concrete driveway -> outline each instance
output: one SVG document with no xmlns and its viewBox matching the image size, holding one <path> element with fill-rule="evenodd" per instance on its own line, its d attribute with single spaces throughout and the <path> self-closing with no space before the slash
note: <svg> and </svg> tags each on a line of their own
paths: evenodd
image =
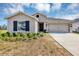
<svg viewBox="0 0 79 59">
<path fill-rule="evenodd" d="M 49 35 L 50 35 L 60 44 L 73 55 L 78 56 L 79 56 L 79 34 L 69 33 L 49 33 Z"/>
</svg>

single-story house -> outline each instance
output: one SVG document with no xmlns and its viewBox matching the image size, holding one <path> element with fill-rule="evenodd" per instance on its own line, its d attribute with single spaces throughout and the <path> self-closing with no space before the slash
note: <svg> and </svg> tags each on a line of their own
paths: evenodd
<svg viewBox="0 0 79 59">
<path fill-rule="evenodd" d="M 29 32 L 38 32 L 42 31 L 51 32 L 61 32 L 59 33 L 64 32 L 64 33 L 69 32 L 78 31 L 79 29 L 79 21 L 76 21 L 64 19 L 60 19 L 47 17 L 46 15 L 40 13 L 36 13 L 30 16 L 22 12 L 18 12 L 14 14 L 9 16 L 6 18 L 8 22 L 8 31 L 11 32 L 26 32 L 24 33 Z"/>
</svg>

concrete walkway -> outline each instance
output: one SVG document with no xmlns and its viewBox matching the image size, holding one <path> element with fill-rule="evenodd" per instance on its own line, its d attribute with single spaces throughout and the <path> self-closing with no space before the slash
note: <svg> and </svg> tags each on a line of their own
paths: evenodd
<svg viewBox="0 0 79 59">
<path fill-rule="evenodd" d="M 79 34 L 69 33 L 49 33 L 49 35 L 50 35 L 60 44 L 72 54 L 72 55 L 79 56 Z"/>
</svg>

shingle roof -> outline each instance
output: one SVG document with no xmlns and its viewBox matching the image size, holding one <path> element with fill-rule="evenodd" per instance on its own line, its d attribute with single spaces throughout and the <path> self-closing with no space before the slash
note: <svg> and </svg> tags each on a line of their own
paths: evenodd
<svg viewBox="0 0 79 59">
<path fill-rule="evenodd" d="M 55 18 L 48 17 L 49 20 L 68 20 L 69 22 L 69 19 L 65 19 Z"/>
<path fill-rule="evenodd" d="M 19 12 L 15 13 L 11 15 L 10 15 L 7 17 L 5 18 L 7 19 L 11 17 L 13 17 L 20 13 L 21 13 L 32 18 L 36 19 L 37 21 L 39 20 L 35 17 L 33 15 L 38 14 L 42 15 L 48 18 L 47 19 L 47 20 L 56 21 L 60 21 L 68 23 L 69 22 L 75 22 L 73 20 L 63 19 L 56 18 L 48 17 L 45 15 L 41 13 L 36 13 L 34 14 L 31 16 L 28 15 L 23 12 Z M 79 21 L 79 20 L 76 19 L 76 21 Z"/>
<path fill-rule="evenodd" d="M 73 21 L 74 20 L 62 19 L 58 18 L 54 18 L 48 17 L 48 22 L 50 19 L 50 22 L 62 23 L 72 23 Z"/>
<path fill-rule="evenodd" d="M 75 22 L 79 21 L 79 18 L 77 18 L 74 20 Z"/>
</svg>

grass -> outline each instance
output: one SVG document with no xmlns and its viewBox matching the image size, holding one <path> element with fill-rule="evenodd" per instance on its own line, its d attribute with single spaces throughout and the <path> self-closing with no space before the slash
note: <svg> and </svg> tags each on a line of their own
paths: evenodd
<svg viewBox="0 0 79 59">
<path fill-rule="evenodd" d="M 40 56 L 38 55 L 47 56 L 71 56 L 72 54 L 65 49 L 60 45 L 52 38 L 46 33 L 26 33 L 28 34 L 20 33 L 10 33 L 5 30 L 0 30 L 0 55 L 4 56 L 2 55 L 8 56 L 6 55 L 15 56 L 21 56 L 19 55 L 24 56 Z"/>
<path fill-rule="evenodd" d="M 0 30 L 0 33 L 6 33 L 8 31 L 6 30 Z"/>
<path fill-rule="evenodd" d="M 4 55 L 8 56 L 6 55 L 15 56 L 40 56 L 38 55 L 47 56 L 69 56 L 73 55 L 71 54 L 65 49 L 60 45 L 52 38 L 47 34 L 43 34 L 45 35 L 41 35 L 41 37 L 34 39 L 36 40 L 32 40 L 28 41 L 30 40 L 26 41 L 12 41 L 14 42 L 6 41 L 0 41 L 0 55 L 4 56 L 2 55 Z M 34 36 L 36 35 L 34 34 L 33 34 Z M 29 35 L 30 35 L 30 34 L 29 33 Z M 32 38 L 31 37 L 31 39 L 32 39 Z"/>
</svg>

